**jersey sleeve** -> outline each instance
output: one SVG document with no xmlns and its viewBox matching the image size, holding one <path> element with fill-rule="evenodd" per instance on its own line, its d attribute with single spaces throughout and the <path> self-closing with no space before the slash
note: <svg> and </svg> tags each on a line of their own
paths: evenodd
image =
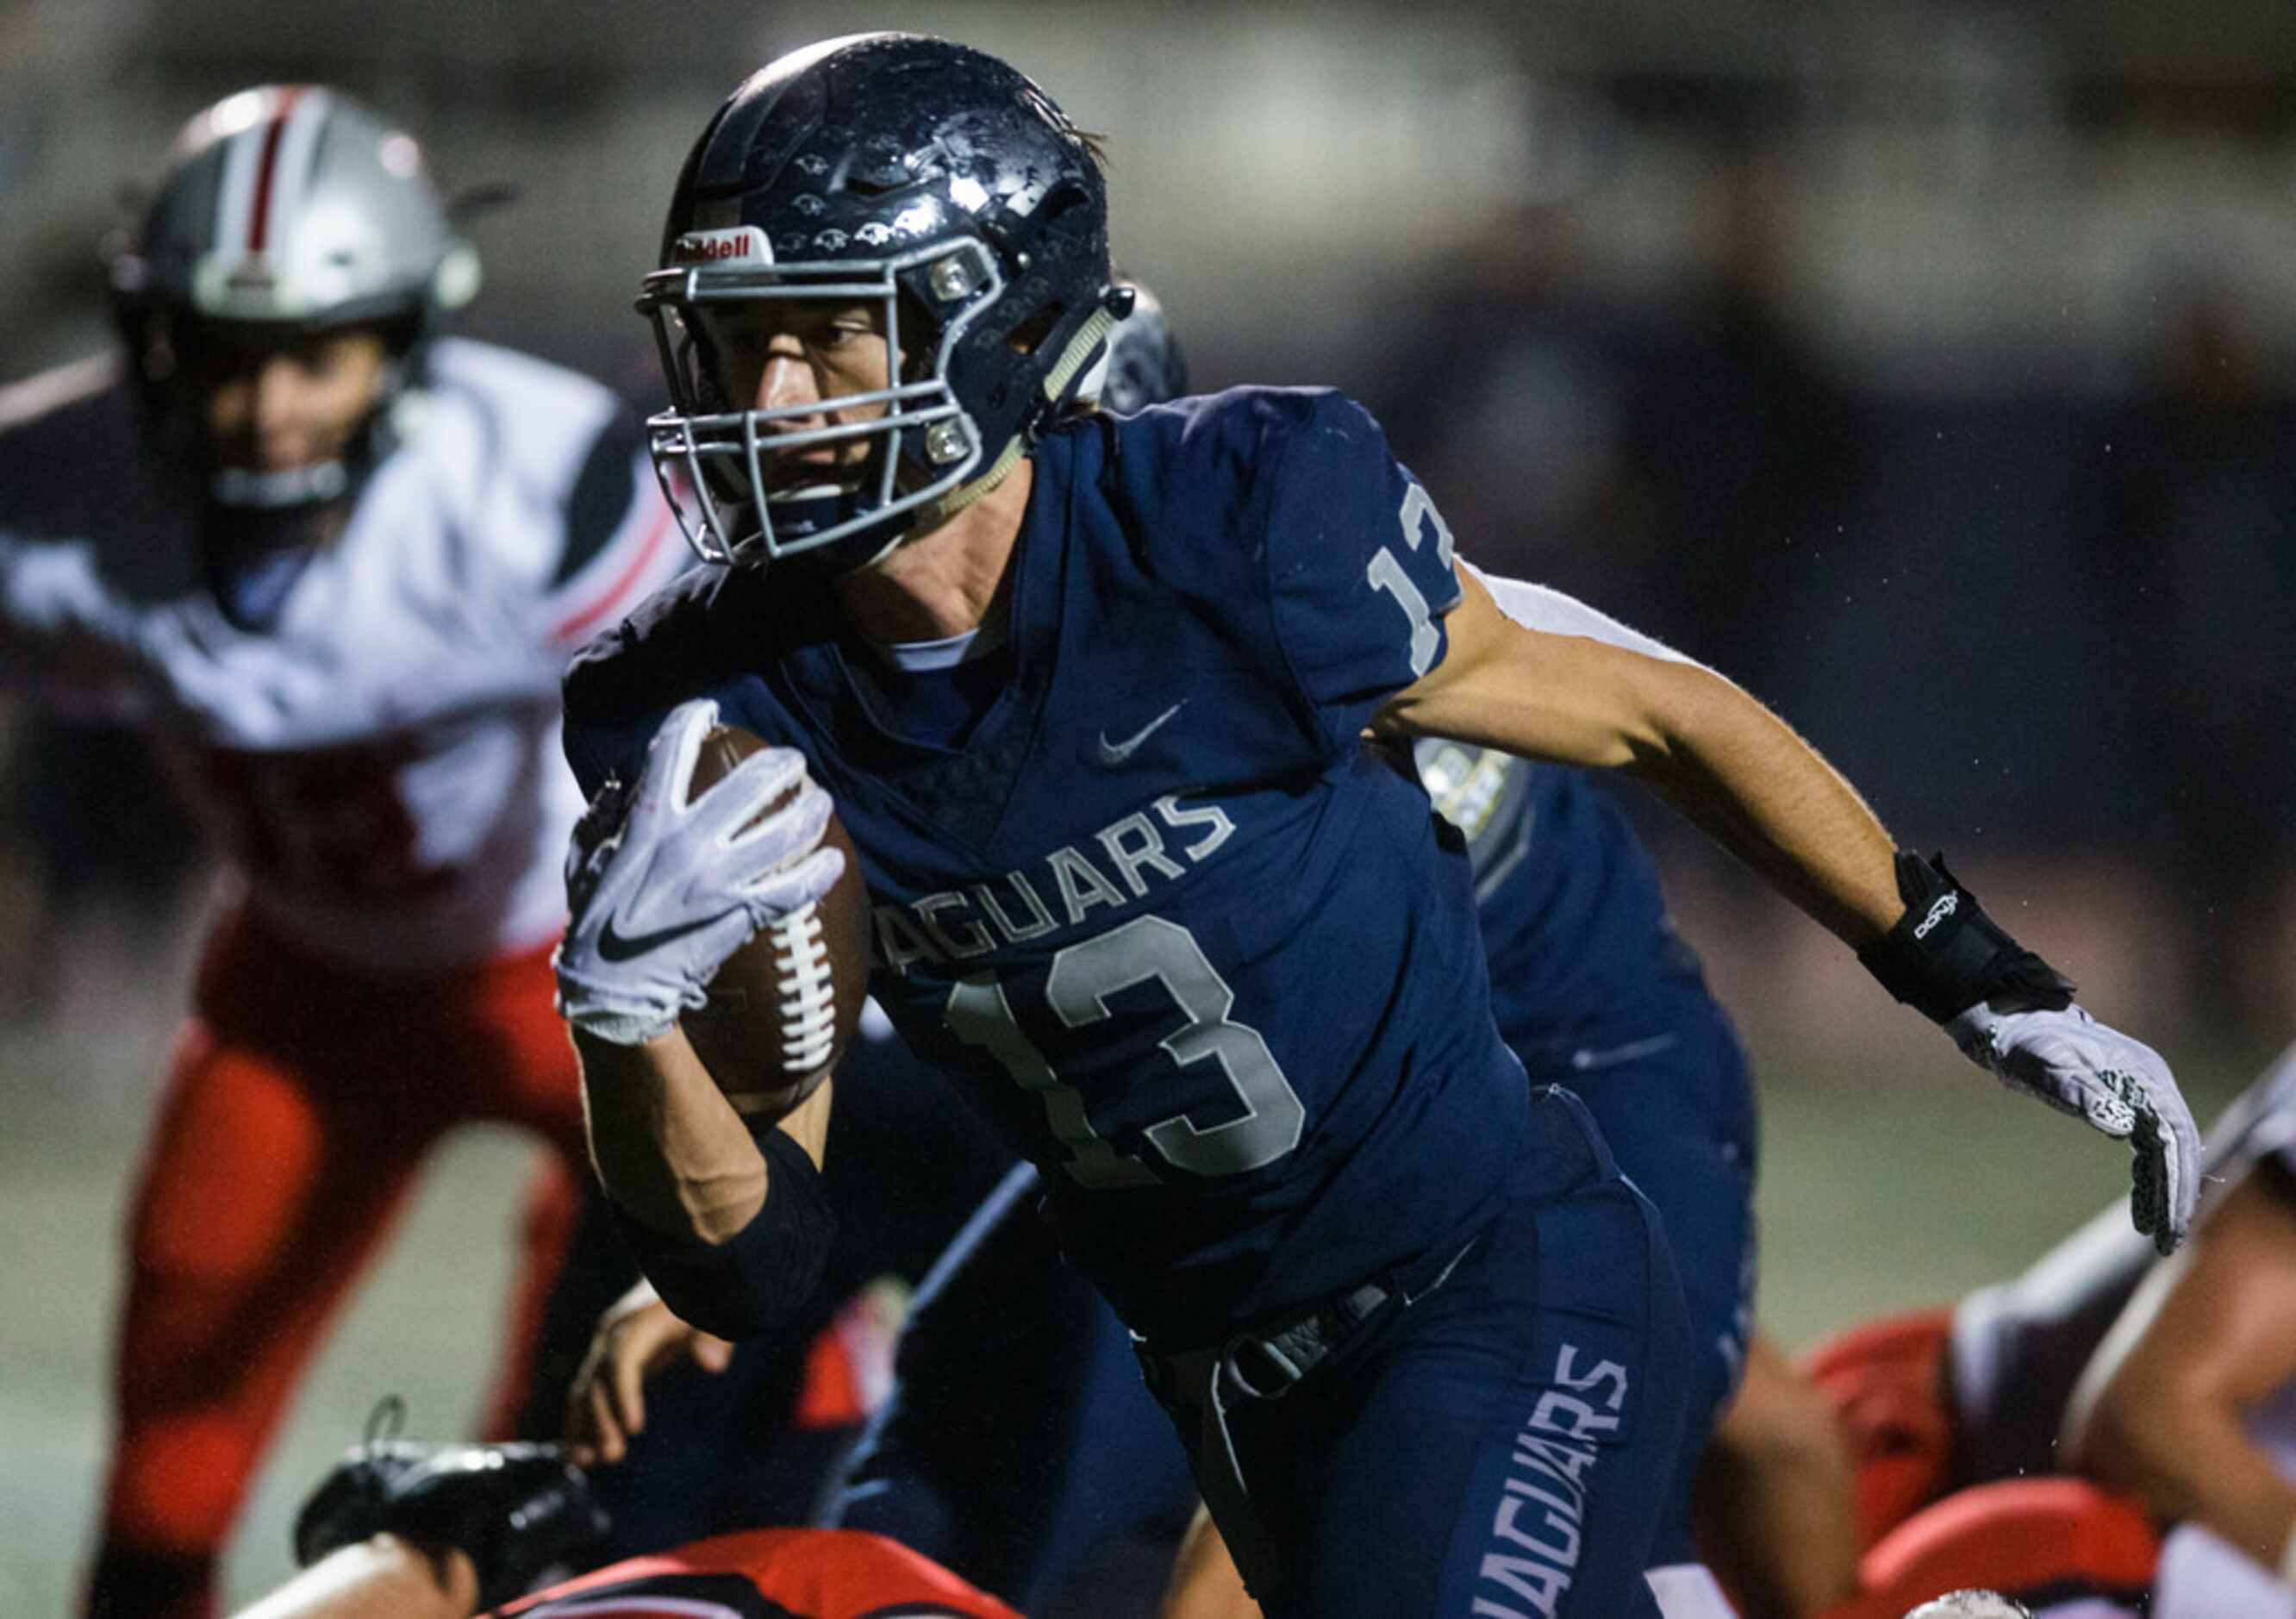
<svg viewBox="0 0 2296 1619">
<path fill-rule="evenodd" d="M 562 500 L 562 541 L 539 603 L 545 642 L 561 652 L 573 648 L 620 618 L 682 571 L 693 560 L 678 534 L 676 520 L 653 474 L 641 430 L 628 410 L 618 407 L 587 449 Z"/>
<path fill-rule="evenodd" d="M 618 690 L 617 641 L 624 632 L 619 626 L 579 651 L 567 670 L 563 683 L 562 750 L 585 798 L 594 798 L 609 779 L 635 782 L 652 736 L 666 710 L 650 711 L 630 701 Z"/>
<path fill-rule="evenodd" d="M 1306 396 L 1305 408 L 1283 445 L 1276 486 L 1270 501 L 1266 545 L 1267 577 L 1276 638 L 1303 695 L 1337 749 L 1351 752 L 1373 713 L 1391 695 L 1434 668 L 1448 650 L 1443 618 L 1461 599 L 1452 536 L 1423 488 L 1395 460 L 1376 422 L 1361 407 L 1333 392 Z"/>
<path fill-rule="evenodd" d="M 1462 564 L 1488 590 L 1500 612 L 1516 624 L 1538 633 L 1587 638 L 1660 661 L 1704 668 L 1693 659 L 1578 600 L 1547 587 L 1491 575 L 1470 563 Z"/>
<path fill-rule="evenodd" d="M 635 781 L 653 736 L 670 710 L 689 698 L 720 695 L 722 684 L 740 672 L 747 649 L 740 635 L 726 636 L 725 627 L 754 624 L 756 575 L 752 571 L 700 567 L 685 571 L 623 613 L 619 613 L 574 654 L 562 677 L 564 752 L 584 794 L 593 797 L 609 777 Z M 730 611 L 718 611 L 716 598 L 729 587 L 748 592 Z"/>
<path fill-rule="evenodd" d="M 2269 1161 L 2292 1178 L 2296 1178 L 2296 1047 L 2291 1047 L 2235 1100 L 2210 1130 L 2204 1151 L 2212 1171 L 2225 1166 L 2241 1166 Z M 2226 1182 L 2237 1178 L 2238 1168 L 2227 1168 Z"/>
<path fill-rule="evenodd" d="M 106 598 L 83 546 L 22 545 L 9 532 L 0 514 L 0 685 L 70 721 L 129 723 L 144 718 L 151 703 L 133 675 L 134 624 Z"/>
<path fill-rule="evenodd" d="M 178 571 L 188 538 L 178 515 L 159 501 L 146 466 L 139 419 L 114 362 L 107 358 L 70 366 L 0 389 L 0 683 L 71 720 L 137 720 L 151 708 L 151 694 L 140 676 L 147 651 L 136 601 L 158 599 L 183 588 Z"/>
</svg>

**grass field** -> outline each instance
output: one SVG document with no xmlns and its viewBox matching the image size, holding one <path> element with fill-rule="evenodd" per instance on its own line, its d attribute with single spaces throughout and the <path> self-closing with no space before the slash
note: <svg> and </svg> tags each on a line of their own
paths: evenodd
<svg viewBox="0 0 2296 1619">
<path fill-rule="evenodd" d="M 1790 1344 L 1878 1310 L 1942 1299 L 2016 1267 L 2123 1188 L 2124 1153 L 2064 1120 L 2001 1092 L 1915 1023 L 1906 1039 L 1795 1056 L 1754 1041 L 1764 1075 L 1763 1318 Z M 0 1615 L 32 1616 L 67 1613 L 89 1532 L 105 1452 L 105 1347 L 117 1291 L 116 1242 L 165 1032 L 156 1015 L 129 1013 L 97 1022 L 103 1036 L 25 1032 L 0 1037 L 0 1094 L 12 1108 L 0 1144 Z M 509 1276 L 507 1236 L 528 1164 L 528 1146 L 502 1132 L 471 1131 L 439 1156 L 384 1266 L 364 1286 L 277 1443 L 228 1565 L 231 1595 L 243 1599 L 288 1570 L 286 1524 L 306 1483 L 358 1430 L 377 1395 L 402 1394 L 416 1432 L 457 1431 L 473 1419 Z M 2181 1074 L 2204 1119 L 2241 1085 L 2267 1052 L 2179 1053 Z"/>
</svg>

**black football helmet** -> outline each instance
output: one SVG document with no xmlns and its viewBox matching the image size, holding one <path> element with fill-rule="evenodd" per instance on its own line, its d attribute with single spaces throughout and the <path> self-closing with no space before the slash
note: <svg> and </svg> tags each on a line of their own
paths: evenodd
<svg viewBox="0 0 2296 1619">
<path fill-rule="evenodd" d="M 685 164 L 665 226 L 661 268 L 645 277 L 637 308 L 653 321 L 674 407 L 648 423 L 654 461 L 695 550 L 708 562 L 802 557 L 834 575 L 867 564 L 909 535 L 938 524 L 996 484 L 1070 400 L 1132 295 L 1111 284 L 1103 176 L 1089 141 L 1035 84 L 999 60 L 958 44 L 903 33 L 873 33 L 825 41 L 781 58 L 745 82 L 711 119 Z M 765 410 L 726 396 L 713 351 L 712 318 L 727 306 L 767 300 L 869 301 L 879 312 L 890 363 L 884 390 Z M 776 455 L 859 442 L 867 456 L 810 483 L 770 476 Z M 783 423 L 873 407 L 882 415 L 791 428 Z"/>
<path fill-rule="evenodd" d="M 387 1532 L 430 1550 L 452 1547 L 468 1556 L 479 1578 L 480 1604 L 489 1611 L 596 1559 L 586 1557 L 611 1528 L 584 1473 L 570 1464 L 557 1445 L 434 1443 L 398 1439 L 404 1407 L 393 1395 L 377 1404 L 364 1442 L 349 1450 L 304 1500 L 292 1530 L 296 1563 L 308 1567 L 338 1549 Z"/>
</svg>

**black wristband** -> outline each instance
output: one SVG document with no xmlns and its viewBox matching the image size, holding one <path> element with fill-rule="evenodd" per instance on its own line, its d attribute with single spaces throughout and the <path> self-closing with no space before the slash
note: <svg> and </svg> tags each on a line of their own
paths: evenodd
<svg viewBox="0 0 2296 1619">
<path fill-rule="evenodd" d="M 2076 989 L 2071 982 L 2021 945 L 1987 915 L 1971 892 L 1950 875 L 1940 854 L 1927 861 L 1902 849 L 1896 855 L 1897 884 L 1908 909 L 1888 934 L 1857 952 L 1859 960 L 1898 1002 L 1911 1005 L 1941 1025 L 1982 1000 L 2000 1013 L 2065 1007 Z"/>
<path fill-rule="evenodd" d="M 739 1339 L 772 1334 L 787 1326 L 817 1286 L 836 1229 L 819 1171 L 801 1146 L 777 1128 L 761 1132 L 758 1143 L 767 1162 L 768 1185 L 765 1204 L 742 1229 L 722 1245 L 662 1235 L 607 1199 L 641 1269 L 670 1309 L 685 1322 L 724 1338 Z"/>
</svg>

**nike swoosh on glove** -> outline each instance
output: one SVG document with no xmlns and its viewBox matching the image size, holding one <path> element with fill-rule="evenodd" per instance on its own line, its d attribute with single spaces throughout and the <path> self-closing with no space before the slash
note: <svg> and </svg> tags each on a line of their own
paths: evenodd
<svg viewBox="0 0 2296 1619">
<path fill-rule="evenodd" d="M 684 1009 L 702 1005 L 707 984 L 725 961 L 758 932 L 820 900 L 843 873 L 842 853 L 819 845 L 832 810 L 828 794 L 808 778 L 803 757 L 793 749 L 771 746 L 750 755 L 698 798 L 691 792 L 694 760 L 719 714 L 716 703 L 702 699 L 673 709 L 650 745 L 643 774 L 626 793 L 610 785 L 577 826 L 567 869 L 571 923 L 555 957 L 560 1012 L 576 1029 L 612 1043 L 637 1046 L 667 1031 Z"/>
<path fill-rule="evenodd" d="M 2098 1022 L 2077 1004 L 2061 1009 L 1997 1013 L 1980 1001 L 1945 1025 L 1964 1053 L 2010 1088 L 2083 1119 L 2107 1136 L 2128 1141 L 2135 1155 L 2131 1211 L 2136 1229 L 2151 1236 L 2160 1253 L 2171 1253 L 2189 1232 L 2201 1185 L 2202 1152 L 2199 1130 L 2165 1061 L 2152 1048 Z"/>
</svg>

